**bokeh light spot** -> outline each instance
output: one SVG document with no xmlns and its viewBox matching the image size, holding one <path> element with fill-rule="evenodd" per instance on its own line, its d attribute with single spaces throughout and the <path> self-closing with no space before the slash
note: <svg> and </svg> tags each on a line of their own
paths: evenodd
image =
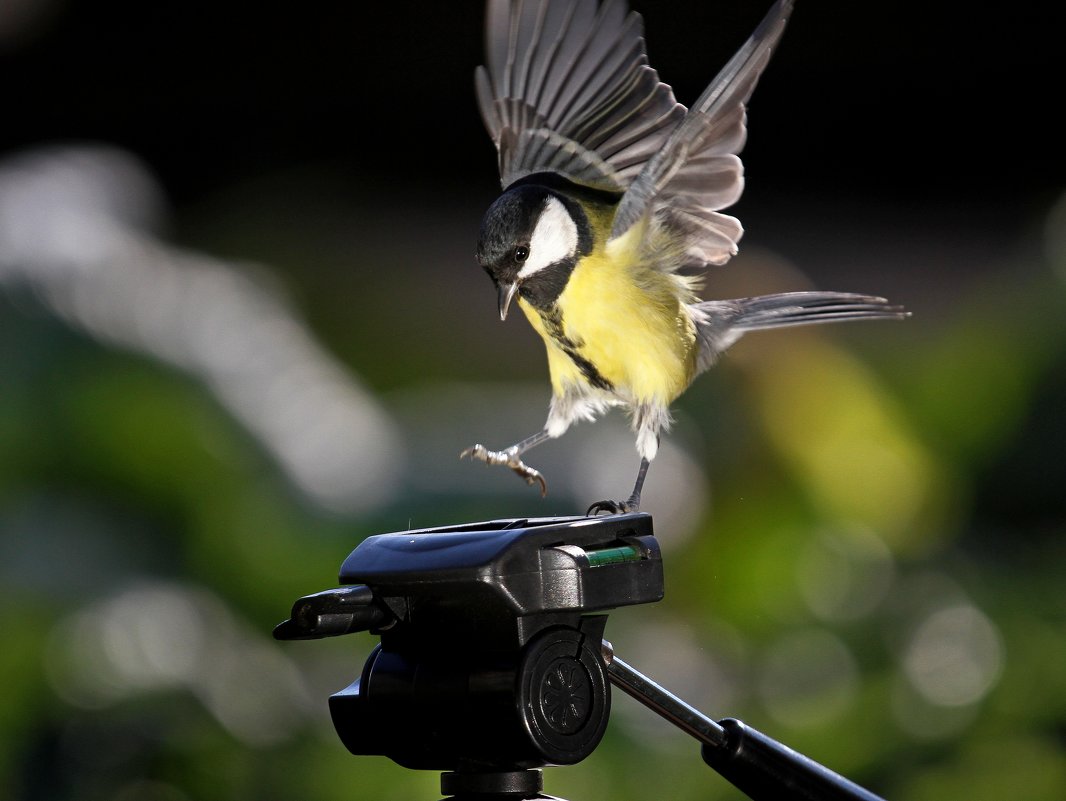
<svg viewBox="0 0 1066 801">
<path fill-rule="evenodd" d="M 796 563 L 797 580 L 801 594 L 812 611 L 826 621 L 845 621 L 861 619 L 874 611 L 891 586 L 895 573 L 894 561 L 891 553 L 883 541 L 867 529 L 853 527 L 848 529 L 826 531 L 811 539 L 805 546 Z"/>
<path fill-rule="evenodd" d="M 858 690 L 858 668 L 850 649 L 839 637 L 827 630 L 813 628 L 788 633 L 770 646 L 765 653 L 758 682 L 759 697 L 770 715 L 783 724 L 798 727 L 807 727 L 825 724 L 845 714 L 854 701 Z"/>
<path fill-rule="evenodd" d="M 910 683 L 930 703 L 941 706 L 963 706 L 979 702 L 996 683 L 1003 667 L 1004 655 L 1002 640 L 996 626 L 976 607 L 966 604 L 942 608 L 929 615 L 916 630 L 906 650 L 903 660 L 903 669 Z"/>
</svg>

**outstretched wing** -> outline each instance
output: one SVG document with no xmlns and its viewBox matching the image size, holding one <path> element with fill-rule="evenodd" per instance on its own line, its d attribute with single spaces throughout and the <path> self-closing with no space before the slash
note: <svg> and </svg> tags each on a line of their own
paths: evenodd
<svg viewBox="0 0 1066 801">
<path fill-rule="evenodd" d="M 736 252 L 743 228 L 737 219 L 717 212 L 735 203 L 743 189 L 743 165 L 738 156 L 746 140 L 746 104 L 781 35 L 793 6 L 793 0 L 777 0 L 757 29 L 698 99 L 663 145 L 628 188 L 618 207 L 611 234 L 612 239 L 623 235 L 637 223 L 650 218 L 668 226 L 684 236 L 688 266 L 726 263 Z"/>
<path fill-rule="evenodd" d="M 478 68 L 475 77 L 478 104 L 487 129 L 498 149 L 501 182 L 504 187 L 532 173 L 553 172 L 580 184 L 616 192 L 624 191 L 665 143 L 686 112 L 646 60 L 641 16 L 627 10 L 624 0 L 607 0 L 601 6 L 594 0 L 488 0 L 486 36 L 487 65 Z"/>
</svg>

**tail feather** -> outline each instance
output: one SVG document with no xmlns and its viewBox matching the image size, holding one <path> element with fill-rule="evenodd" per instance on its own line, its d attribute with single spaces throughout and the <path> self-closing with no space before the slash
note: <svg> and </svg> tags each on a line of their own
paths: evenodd
<svg viewBox="0 0 1066 801">
<path fill-rule="evenodd" d="M 696 324 L 700 347 L 698 368 L 702 370 L 712 365 L 719 354 L 736 342 L 747 331 L 782 327 L 866 319 L 905 319 L 911 315 L 902 306 L 891 304 L 884 298 L 856 293 L 803 291 L 719 301 L 705 301 L 690 307 Z"/>
</svg>

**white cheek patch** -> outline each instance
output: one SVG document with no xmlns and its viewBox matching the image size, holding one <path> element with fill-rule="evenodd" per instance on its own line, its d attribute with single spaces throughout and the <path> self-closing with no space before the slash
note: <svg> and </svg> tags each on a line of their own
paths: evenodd
<svg viewBox="0 0 1066 801">
<path fill-rule="evenodd" d="M 517 278 L 522 280 L 558 261 L 571 257 L 576 253 L 578 245 L 578 231 L 575 223 L 561 201 L 554 197 L 549 196 L 535 226 L 529 245 L 529 257 L 519 272 Z"/>
</svg>

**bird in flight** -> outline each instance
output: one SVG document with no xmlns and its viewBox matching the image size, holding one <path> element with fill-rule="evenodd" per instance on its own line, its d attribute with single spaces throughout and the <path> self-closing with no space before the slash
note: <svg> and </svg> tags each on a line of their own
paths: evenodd
<svg viewBox="0 0 1066 801">
<path fill-rule="evenodd" d="M 671 421 L 670 405 L 741 336 L 752 330 L 861 319 L 901 319 L 909 313 L 879 297 L 856 293 L 804 291 L 725 300 L 700 300 L 703 273 L 709 265 L 722 265 L 735 255 L 743 230 L 739 220 L 720 212 L 737 201 L 743 189 L 743 167 L 738 155 L 746 139 L 746 104 L 782 34 L 793 6 L 792 0 L 777 0 L 754 32 L 689 109 L 684 108 L 647 62 L 640 14 L 628 11 L 624 0 L 488 0 L 486 23 L 486 64 L 476 70 L 477 101 L 486 128 L 496 146 L 502 193 L 484 215 L 478 238 L 477 260 L 496 285 L 501 320 L 516 303 L 546 345 L 552 394 L 544 429 L 500 451 L 476 444 L 460 455 L 507 467 L 546 494 L 545 477 L 521 460 L 526 451 L 562 434 L 576 421 L 593 420 L 612 407 L 624 407 L 630 417 L 640 463 L 629 499 L 593 502 L 587 514 L 637 511 L 649 466 Z"/>
</svg>

